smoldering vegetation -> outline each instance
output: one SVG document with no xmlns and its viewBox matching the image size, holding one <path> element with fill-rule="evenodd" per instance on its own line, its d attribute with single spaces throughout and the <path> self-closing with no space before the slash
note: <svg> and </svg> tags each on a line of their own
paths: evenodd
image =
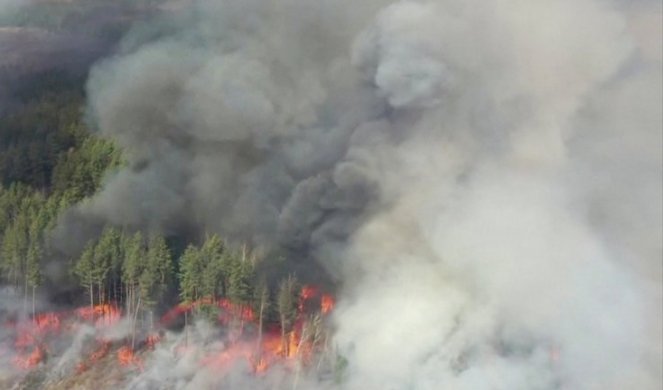
<svg viewBox="0 0 663 390">
<path fill-rule="evenodd" d="M 206 0 L 165 5 L 163 14 L 129 29 L 112 55 L 94 64 L 87 85 L 89 125 L 122 148 L 128 165 L 107 179 L 100 193 L 66 212 L 52 235 L 55 263 L 78 254 L 107 224 L 190 239 L 215 231 L 234 243 L 247 243 L 264 253 L 283 251 L 289 255 L 284 267 L 330 281 L 337 287 L 338 306 L 333 315 L 334 345 L 347 363 L 340 381 L 307 376 L 295 384 L 300 388 L 397 389 L 657 389 L 662 384 L 662 174 L 661 6 L 653 2 L 557 1 L 362 1 L 329 0 L 317 1 Z M 129 388 L 196 388 L 202 384 L 233 388 L 280 388 L 293 385 L 277 373 L 259 379 L 238 368 L 222 378 L 155 352 Z"/>
</svg>

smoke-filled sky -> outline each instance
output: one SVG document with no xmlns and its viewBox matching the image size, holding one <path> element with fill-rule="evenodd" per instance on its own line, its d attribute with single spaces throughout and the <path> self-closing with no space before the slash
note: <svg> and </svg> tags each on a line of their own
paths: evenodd
<svg viewBox="0 0 663 390">
<path fill-rule="evenodd" d="M 286 248 L 306 262 L 319 262 L 339 287 L 339 305 L 334 317 L 335 343 L 348 361 L 348 389 L 658 389 L 662 381 L 661 292 L 662 178 L 661 5 L 656 1 L 624 2 L 589 0 L 436 0 L 406 1 L 205 0 L 164 4 L 162 17 L 134 24 L 114 54 L 94 65 L 88 83 L 88 118 L 94 129 L 124 147 L 129 166 L 109 178 L 102 192 L 61 221 L 58 244 L 63 252 L 79 249 L 90 226 L 107 223 L 191 236 L 211 231 L 267 249 Z M 205 384 L 199 376 L 194 383 L 182 383 L 182 389 Z M 157 360 L 147 374 L 162 369 Z"/>
</svg>

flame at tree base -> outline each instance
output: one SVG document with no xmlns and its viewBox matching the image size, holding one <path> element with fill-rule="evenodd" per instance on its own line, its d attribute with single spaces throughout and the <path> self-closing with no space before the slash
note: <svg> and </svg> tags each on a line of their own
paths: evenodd
<svg viewBox="0 0 663 390">
<path fill-rule="evenodd" d="M 156 328 L 147 333 L 136 326 L 135 317 L 124 317 L 121 309 L 112 302 L 65 311 L 40 313 L 23 321 L 9 321 L 3 325 L 15 334 L 12 348 L 0 348 L 0 355 L 8 354 L 14 367 L 26 375 L 40 366 L 47 370 L 50 364 L 56 364 L 61 356 L 57 354 L 72 345 L 63 340 L 71 339 L 83 329 L 87 329 L 80 340 L 77 361 L 72 362 L 72 377 L 81 376 L 88 378 L 98 374 L 99 367 L 111 368 L 120 377 L 129 373 L 145 371 L 152 362 L 148 351 L 164 347 L 174 351 L 173 359 L 192 359 L 200 369 L 210 370 L 222 378 L 224 373 L 229 373 L 239 364 L 249 368 L 250 372 L 257 377 L 265 375 L 274 367 L 293 370 L 312 365 L 313 357 L 324 348 L 325 340 L 314 332 L 314 323 L 323 321 L 333 309 L 334 299 L 330 295 L 321 293 L 318 288 L 306 286 L 300 291 L 296 318 L 287 331 L 282 333 L 278 323 L 268 322 L 260 332 L 257 317 L 250 306 L 237 305 L 225 298 L 205 299 L 187 304 L 180 304 L 169 311 L 155 324 Z M 216 335 L 213 339 L 187 341 L 188 328 L 178 336 L 165 330 L 169 322 L 188 314 L 193 320 L 198 309 L 211 305 L 217 310 L 214 315 L 217 322 Z M 135 332 L 138 328 L 137 337 L 126 333 L 128 328 Z M 115 334 L 112 339 L 107 336 L 111 334 Z M 134 324 L 127 328 L 127 323 Z"/>
</svg>

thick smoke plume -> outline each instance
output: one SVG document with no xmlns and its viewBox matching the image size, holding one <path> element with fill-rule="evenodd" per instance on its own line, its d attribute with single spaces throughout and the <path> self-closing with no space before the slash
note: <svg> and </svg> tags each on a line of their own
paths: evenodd
<svg viewBox="0 0 663 390">
<path fill-rule="evenodd" d="M 118 53 L 95 66 L 88 84 L 90 118 L 100 132 L 125 148 L 129 166 L 110 178 L 102 192 L 61 221 L 60 237 L 84 237 L 90 226 L 106 222 L 192 236 L 211 231 L 267 249 L 286 247 L 305 261 L 319 261 L 340 286 L 335 341 L 349 363 L 345 384 L 351 389 L 655 389 L 661 386 L 661 194 L 661 5 L 645 2 L 626 4 L 595 0 L 553 1 L 474 0 L 388 1 L 220 0 L 170 4 L 163 19 L 137 26 L 126 36 Z M 132 385 L 133 389 L 161 377 L 181 388 L 195 388 L 197 383 L 154 373 L 168 368 L 157 358 Z M 238 373 L 231 386 L 262 388 Z M 62 251 L 77 251 L 85 242 L 61 241 Z"/>
</svg>

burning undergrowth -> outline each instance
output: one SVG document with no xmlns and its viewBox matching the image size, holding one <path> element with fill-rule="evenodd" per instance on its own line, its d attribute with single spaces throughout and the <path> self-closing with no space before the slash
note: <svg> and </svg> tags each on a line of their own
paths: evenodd
<svg viewBox="0 0 663 390">
<path fill-rule="evenodd" d="M 123 387 L 132 389 L 181 388 L 183 383 L 189 386 L 216 386 L 226 382 L 240 373 L 244 381 L 249 380 L 259 385 L 266 376 L 273 385 L 275 375 L 283 385 L 308 377 L 333 379 L 339 370 L 336 352 L 331 346 L 329 316 L 334 305 L 334 297 L 312 286 L 303 286 L 297 295 L 296 312 L 287 331 L 277 322 L 270 322 L 259 318 L 252 308 L 235 306 L 226 299 L 205 299 L 176 306 L 169 310 L 151 327 L 133 322 L 115 302 L 69 310 L 40 312 L 28 318 L 7 318 L 3 324 L 3 343 L 0 349 L 0 360 L 8 364 L 0 383 L 26 388 L 58 389 L 85 383 L 84 387 Z M 180 331 L 174 331 L 173 325 L 187 317 L 192 323 Z M 172 376 L 163 374 L 171 369 Z M 136 334 L 136 327 L 143 329 Z"/>
</svg>

